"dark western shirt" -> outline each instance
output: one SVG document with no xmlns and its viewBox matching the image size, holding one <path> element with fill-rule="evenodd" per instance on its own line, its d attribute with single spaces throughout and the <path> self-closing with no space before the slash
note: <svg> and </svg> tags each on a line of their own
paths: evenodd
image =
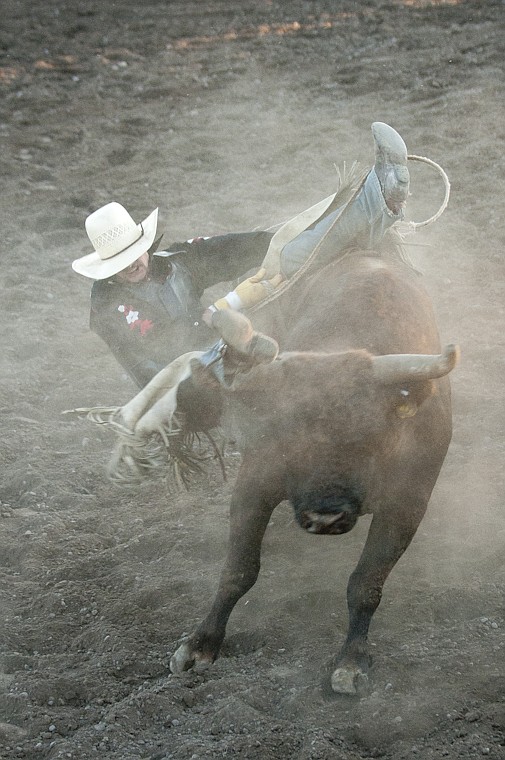
<svg viewBox="0 0 505 760">
<path fill-rule="evenodd" d="M 238 233 L 192 240 L 171 245 L 167 250 L 150 254 L 148 280 L 135 284 L 120 283 L 113 279 L 96 281 L 92 286 L 90 323 L 91 329 L 103 339 L 116 358 L 138 386 L 143 387 L 159 371 L 176 357 L 188 351 L 208 348 L 217 341 L 215 332 L 205 325 L 201 317 L 203 308 L 199 300 L 206 289 L 219 283 L 240 278 L 249 270 L 259 266 L 267 250 L 272 234 L 260 231 L 249 233 Z"/>
</svg>

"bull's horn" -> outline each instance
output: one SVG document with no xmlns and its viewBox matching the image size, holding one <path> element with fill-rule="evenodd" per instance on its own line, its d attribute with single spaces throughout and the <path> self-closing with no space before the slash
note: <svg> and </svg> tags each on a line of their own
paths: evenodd
<svg viewBox="0 0 505 760">
<path fill-rule="evenodd" d="M 373 372 L 377 380 L 385 384 L 405 382 L 426 379 L 435 379 L 447 375 L 458 363 L 460 354 L 459 347 L 455 345 L 447 345 L 441 355 L 399 354 L 395 354 L 373 357 Z"/>
</svg>

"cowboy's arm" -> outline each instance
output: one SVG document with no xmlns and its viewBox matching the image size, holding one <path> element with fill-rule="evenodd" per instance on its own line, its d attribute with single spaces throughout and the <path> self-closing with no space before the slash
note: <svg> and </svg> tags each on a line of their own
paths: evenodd
<svg viewBox="0 0 505 760">
<path fill-rule="evenodd" d="M 258 261 L 262 260 L 272 237 L 271 233 L 265 232 L 231 234 L 213 238 L 206 241 L 207 247 L 205 262 L 213 264 L 218 261 L 222 269 L 217 266 L 213 268 L 213 276 L 205 287 L 220 281 L 238 279 L 242 279 L 225 297 L 221 298 L 213 305 L 205 309 L 202 316 L 206 324 L 210 326 L 212 322 L 212 313 L 216 310 L 229 309 L 238 310 L 247 309 L 260 302 L 276 288 L 282 279 L 280 275 L 265 280 L 265 269 L 260 269 L 253 276 L 243 279 L 245 271 L 258 267 Z M 212 257 L 212 248 L 216 254 Z M 215 279 L 216 275 L 220 278 Z"/>
<path fill-rule="evenodd" d="M 181 244 L 181 248 L 185 247 L 188 255 L 184 256 L 184 263 L 190 271 L 195 288 L 199 296 L 208 288 L 219 283 L 241 278 L 250 270 L 258 267 L 265 256 L 272 235 L 268 232 L 262 231 L 243 233 L 235 233 L 203 239 L 196 239 L 188 244 Z"/>
</svg>

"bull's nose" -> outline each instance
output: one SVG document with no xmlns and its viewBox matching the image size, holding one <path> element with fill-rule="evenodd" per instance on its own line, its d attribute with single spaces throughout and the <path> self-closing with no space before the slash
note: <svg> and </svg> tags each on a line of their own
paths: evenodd
<svg viewBox="0 0 505 760">
<path fill-rule="evenodd" d="M 314 511 L 305 511 L 301 513 L 300 522 L 302 527 L 309 532 L 314 533 L 325 533 L 338 532 L 338 524 L 343 518 L 345 514 L 344 512 L 332 513 L 321 513 Z"/>
</svg>

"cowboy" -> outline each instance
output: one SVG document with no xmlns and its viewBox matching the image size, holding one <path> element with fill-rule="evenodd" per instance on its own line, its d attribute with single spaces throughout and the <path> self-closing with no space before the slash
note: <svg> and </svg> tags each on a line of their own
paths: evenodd
<svg viewBox="0 0 505 760">
<path fill-rule="evenodd" d="M 72 262 L 73 270 L 92 279 L 90 327 L 103 339 L 119 362 L 139 387 L 145 386 L 154 375 L 180 354 L 190 350 L 206 348 L 217 340 L 214 328 L 239 352 L 256 361 L 272 361 L 279 347 L 272 339 L 245 328 L 240 321 L 223 319 L 223 311 L 247 309 L 260 302 L 284 281 L 298 271 L 317 246 L 321 247 L 322 261 L 352 245 L 372 248 L 380 242 L 387 229 L 402 218 L 409 189 L 406 146 L 399 134 L 387 124 L 375 122 L 372 126 L 375 149 L 375 164 L 349 202 L 335 208 L 336 196 L 331 196 L 284 225 L 274 235 L 265 231 L 228 234 L 209 238 L 197 238 L 171 245 L 163 251 L 156 251 L 157 208 L 140 224 L 136 224 L 126 209 L 117 202 L 109 203 L 88 216 L 84 226 L 95 251 Z M 241 274 L 256 267 L 262 259 L 264 264 L 257 273 L 241 282 L 225 296 L 206 308 L 199 302 L 205 290 L 215 284 L 239 278 Z"/>
</svg>

